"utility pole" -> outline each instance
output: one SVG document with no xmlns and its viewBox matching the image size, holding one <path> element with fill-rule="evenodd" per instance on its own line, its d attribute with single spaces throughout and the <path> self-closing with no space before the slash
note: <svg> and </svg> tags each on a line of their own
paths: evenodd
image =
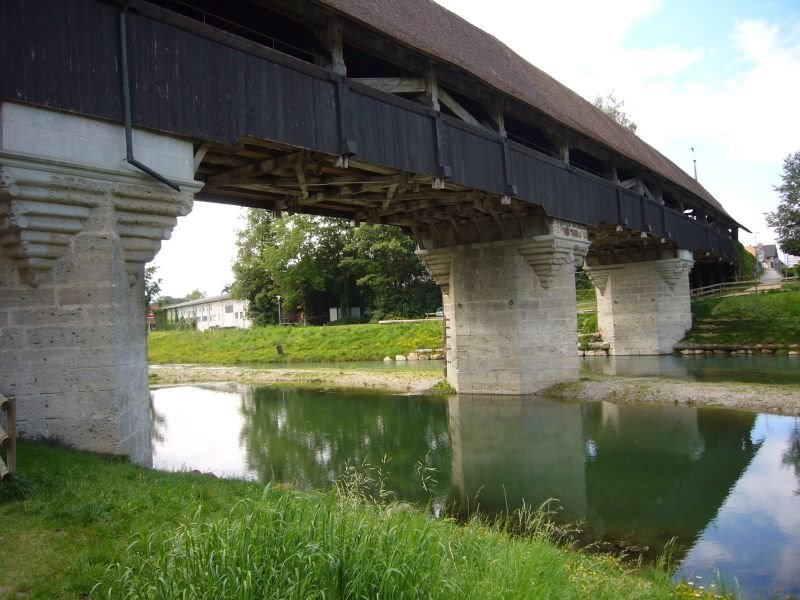
<svg viewBox="0 0 800 600">
<path fill-rule="evenodd" d="M 694 177 L 696 181 L 698 180 L 697 173 L 696 161 L 694 151 L 695 153 L 695 148 L 691 146 L 692 155 L 693 157 Z"/>
</svg>

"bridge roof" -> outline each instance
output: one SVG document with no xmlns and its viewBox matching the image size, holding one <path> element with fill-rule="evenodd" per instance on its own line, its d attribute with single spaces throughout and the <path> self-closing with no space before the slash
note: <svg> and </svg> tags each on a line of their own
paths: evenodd
<svg viewBox="0 0 800 600">
<path fill-rule="evenodd" d="M 468 72 L 488 85 L 528 105 L 565 126 L 590 138 L 691 192 L 733 220 L 718 201 L 701 185 L 664 155 L 571 90 L 521 57 L 499 40 L 431 0 L 317 0 L 323 4 L 352 19 L 384 33 L 404 44 Z"/>
</svg>

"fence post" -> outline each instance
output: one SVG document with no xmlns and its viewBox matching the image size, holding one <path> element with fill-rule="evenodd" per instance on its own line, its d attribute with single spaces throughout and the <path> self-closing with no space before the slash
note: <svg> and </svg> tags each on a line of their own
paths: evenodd
<svg viewBox="0 0 800 600">
<path fill-rule="evenodd" d="M 0 457 L 0 480 L 13 476 L 16 471 L 16 434 L 15 430 L 16 408 L 16 403 L 14 398 L 7 398 L 0 394 L 0 409 L 6 413 L 7 419 L 7 432 L 0 426 L 0 446 L 5 447 L 6 451 L 6 458 L 5 462 Z"/>
</svg>

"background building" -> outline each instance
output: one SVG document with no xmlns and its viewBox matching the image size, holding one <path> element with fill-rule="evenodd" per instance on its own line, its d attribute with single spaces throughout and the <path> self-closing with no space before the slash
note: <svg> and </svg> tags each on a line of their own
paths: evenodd
<svg viewBox="0 0 800 600">
<path fill-rule="evenodd" d="M 195 323 L 198 331 L 216 328 L 248 328 L 252 327 L 252 322 L 247 316 L 248 301 L 244 300 L 233 299 L 229 293 L 217 296 L 209 297 L 173 305 L 165 308 L 168 323 L 175 324 L 182 321 L 188 324 Z"/>
</svg>

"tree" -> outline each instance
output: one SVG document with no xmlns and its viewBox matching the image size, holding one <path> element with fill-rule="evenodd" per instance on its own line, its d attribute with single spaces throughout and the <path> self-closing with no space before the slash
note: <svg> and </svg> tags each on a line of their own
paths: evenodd
<svg viewBox="0 0 800 600">
<path fill-rule="evenodd" d="M 775 230 L 781 250 L 786 253 L 794 255 L 800 255 L 800 151 L 789 155 L 784 159 L 783 170 L 781 176 L 782 184 L 774 188 L 781 198 L 776 211 L 765 214 L 767 224 Z"/>
<path fill-rule="evenodd" d="M 261 325 L 277 321 L 277 295 L 281 296 L 283 306 L 300 309 L 306 319 L 310 316 L 321 317 L 330 306 L 349 307 L 358 303 L 355 280 L 340 267 L 344 248 L 352 232 L 352 227 L 345 220 L 299 215 L 272 220 L 263 210 L 251 209 L 248 213 L 248 226 L 239 234 L 237 258 L 233 267 L 235 282 L 233 288 L 234 295 L 250 301 L 249 313 L 254 322 Z"/>
<path fill-rule="evenodd" d="M 623 109 L 624 105 L 624 101 L 617 98 L 612 91 L 605 96 L 597 95 L 593 101 L 593 105 L 601 110 L 615 121 L 635 134 L 639 126 L 627 115 Z"/>
<path fill-rule="evenodd" d="M 422 316 L 426 312 L 432 312 L 442 303 L 438 288 L 415 253 L 415 242 L 398 228 L 384 225 L 363 225 L 355 230 L 345 249 L 345 257 L 341 263 L 354 277 L 365 303 L 370 307 L 374 317 L 380 318 L 398 316 Z"/>
<path fill-rule="evenodd" d="M 161 289 L 160 285 L 162 281 L 160 278 L 156 278 L 157 267 L 154 265 L 145 268 L 144 273 L 145 306 L 148 311 L 159 293 Z"/>
<path fill-rule="evenodd" d="M 277 307 L 274 296 L 274 283 L 269 272 L 262 266 L 262 254 L 266 248 L 274 244 L 274 237 L 271 230 L 271 214 L 265 210 L 251 209 L 247 212 L 247 226 L 237 234 L 237 257 L 233 265 L 234 281 L 232 292 L 234 297 L 249 300 L 248 315 L 256 325 L 265 325 L 276 321 Z"/>
<path fill-rule="evenodd" d="M 195 289 L 188 294 L 183 300 L 185 302 L 196 300 L 199 300 L 205 298 L 207 294 L 205 292 L 198 289 Z"/>
</svg>

